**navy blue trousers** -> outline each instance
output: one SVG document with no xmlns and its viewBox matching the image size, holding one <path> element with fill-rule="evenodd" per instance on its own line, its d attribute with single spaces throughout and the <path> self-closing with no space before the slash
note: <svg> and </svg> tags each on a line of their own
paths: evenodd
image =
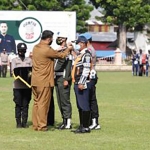
<svg viewBox="0 0 150 150">
<path fill-rule="evenodd" d="M 74 89 L 76 98 L 77 106 L 78 109 L 84 111 L 90 111 L 90 99 L 89 95 L 90 89 L 90 85 L 91 84 L 87 83 L 87 88 L 83 90 L 79 90 L 78 88 L 78 84 L 74 84 Z"/>
</svg>

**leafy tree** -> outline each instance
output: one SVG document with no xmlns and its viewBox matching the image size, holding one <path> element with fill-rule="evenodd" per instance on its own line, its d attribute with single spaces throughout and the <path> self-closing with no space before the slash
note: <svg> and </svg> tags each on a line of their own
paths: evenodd
<svg viewBox="0 0 150 150">
<path fill-rule="evenodd" d="M 87 20 L 90 18 L 90 13 L 93 9 L 93 6 L 89 5 L 88 6 L 84 0 L 78 0 L 80 1 L 74 0 L 18 0 L 18 5 L 14 5 L 14 2 L 16 2 L 16 0 L 1 0 L 0 3 L 0 9 L 3 10 L 29 10 L 35 11 L 33 10 L 44 11 L 75 11 L 77 15 L 77 26 L 76 28 L 77 32 L 81 33 L 86 31 L 87 29 L 85 22 Z"/>
<path fill-rule="evenodd" d="M 142 30 L 143 26 L 147 23 L 150 23 L 150 0 L 90 0 L 90 1 L 96 8 L 100 7 L 104 8 L 103 12 L 102 13 L 104 14 L 103 21 L 113 24 L 118 25 L 119 28 L 118 33 L 119 48 L 124 51 L 125 51 L 126 47 L 126 33 L 128 30 L 128 29 L 133 27 L 137 30 Z"/>
</svg>

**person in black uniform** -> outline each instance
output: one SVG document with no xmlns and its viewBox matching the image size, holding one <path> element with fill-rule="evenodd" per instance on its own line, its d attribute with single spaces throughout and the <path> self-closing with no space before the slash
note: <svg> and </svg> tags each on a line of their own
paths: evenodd
<svg viewBox="0 0 150 150">
<path fill-rule="evenodd" d="M 80 52 L 76 59 L 75 58 L 74 65 L 72 71 L 72 80 L 74 83 L 74 89 L 77 103 L 77 107 L 79 112 L 79 117 L 80 123 L 79 128 L 72 132 L 77 133 L 90 133 L 90 127 L 89 129 L 90 121 L 90 113 L 91 115 L 90 108 L 90 96 L 89 98 L 90 92 L 90 87 L 91 89 L 89 82 L 90 84 L 89 73 L 90 75 L 92 57 L 91 54 L 87 48 L 87 39 L 83 36 L 79 36 L 76 42 L 80 47 Z"/>
<path fill-rule="evenodd" d="M 58 128 L 58 129 L 62 130 L 63 129 L 70 129 L 72 128 L 71 123 L 72 112 L 72 108 L 70 100 L 70 94 L 72 79 L 71 79 L 72 61 L 72 56 L 70 53 L 66 58 L 62 59 L 57 59 L 55 62 L 55 69 L 54 67 L 55 73 L 55 85 L 57 100 L 58 104 L 61 114 L 63 121 Z M 67 48 L 67 43 L 66 45 L 67 37 L 65 34 L 61 33 L 59 33 L 58 37 L 57 35 L 56 43 L 61 46 L 60 47 L 59 49 L 63 51 L 63 49 Z"/>
<path fill-rule="evenodd" d="M 28 117 L 28 111 L 29 105 L 31 98 L 31 88 L 24 82 L 18 78 L 15 77 L 19 76 L 23 78 L 26 78 L 26 82 L 27 81 L 30 83 L 31 71 L 32 66 L 32 62 L 31 58 L 27 57 L 25 57 L 25 55 L 27 47 L 25 43 L 19 43 L 17 46 L 18 53 L 18 57 L 12 59 L 12 72 L 14 76 L 15 80 L 14 79 L 13 92 L 13 100 L 15 103 L 15 109 L 16 127 L 19 128 L 26 128 L 28 127 L 27 123 Z"/>
<path fill-rule="evenodd" d="M 13 36 L 7 34 L 8 28 L 7 23 L 5 22 L 1 22 L 0 25 L 0 33 L 1 31 L 0 38 L 0 53 L 5 49 L 6 50 L 8 54 L 12 52 L 13 50 L 15 54 L 16 52 L 16 44 Z"/>
</svg>

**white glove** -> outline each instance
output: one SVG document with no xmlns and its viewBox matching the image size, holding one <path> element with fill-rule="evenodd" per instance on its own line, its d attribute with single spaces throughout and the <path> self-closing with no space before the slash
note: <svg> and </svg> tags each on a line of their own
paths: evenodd
<svg viewBox="0 0 150 150">
<path fill-rule="evenodd" d="M 93 68 L 90 72 L 90 79 L 95 79 L 96 77 L 96 72 Z"/>
</svg>

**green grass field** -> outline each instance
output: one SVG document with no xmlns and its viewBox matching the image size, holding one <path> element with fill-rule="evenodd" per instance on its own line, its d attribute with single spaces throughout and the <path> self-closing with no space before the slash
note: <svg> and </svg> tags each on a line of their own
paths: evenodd
<svg viewBox="0 0 150 150">
<path fill-rule="evenodd" d="M 97 86 L 97 97 L 99 106 L 101 130 L 93 131 L 89 134 L 75 134 L 67 130 L 60 131 L 54 128 L 55 127 L 50 127 L 48 132 L 37 132 L 32 130 L 31 113 L 33 101 L 32 100 L 30 104 L 29 117 L 29 123 L 30 127 L 27 129 L 16 129 L 14 114 L 14 105 L 12 93 L 12 86 L 13 78 L 8 77 L 6 78 L 0 78 L 0 150 L 150 150 L 150 141 L 149 143 L 150 135 L 150 78 L 144 77 L 133 77 L 130 72 L 98 72 L 99 80 Z M 78 112 L 76 106 L 75 98 L 73 90 L 71 92 L 71 99 L 73 110 L 73 114 L 72 118 L 73 128 L 76 128 L 78 125 Z M 62 121 L 57 104 L 56 97 L 55 95 L 55 115 L 56 125 Z"/>
</svg>

